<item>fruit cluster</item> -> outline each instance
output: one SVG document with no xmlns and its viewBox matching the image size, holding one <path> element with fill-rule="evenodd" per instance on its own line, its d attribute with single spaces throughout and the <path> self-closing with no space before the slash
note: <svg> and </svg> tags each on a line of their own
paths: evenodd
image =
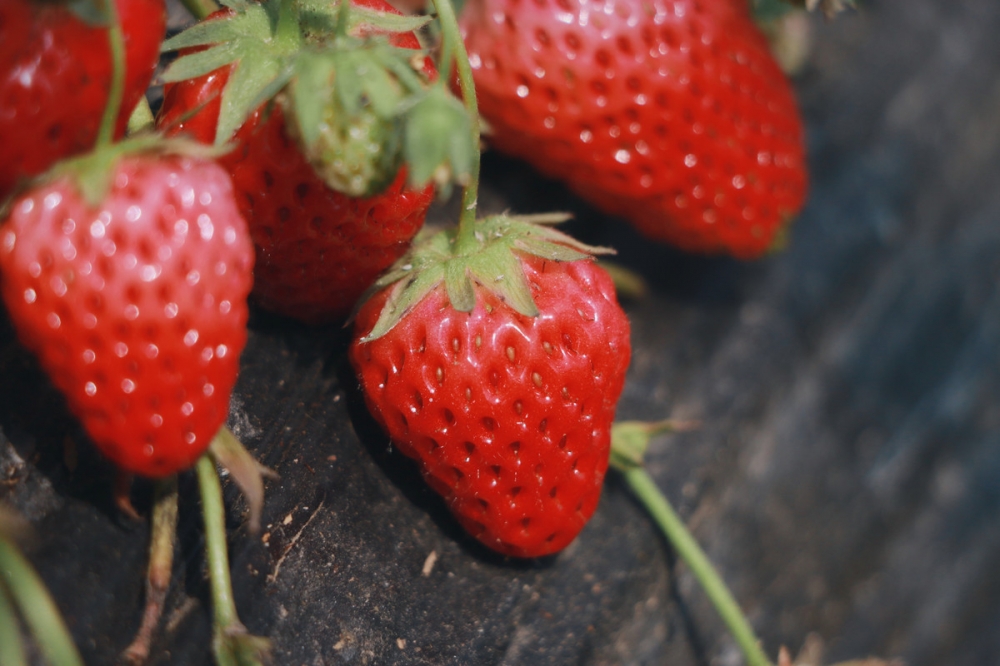
<svg viewBox="0 0 1000 666">
<path fill-rule="evenodd" d="M 162 46 L 180 54 L 166 70 L 163 102 L 152 128 L 144 95 L 159 60 L 165 26 L 164 0 L 76 0 L 70 3 L 11 0 L 0 5 L 0 265 L 3 302 L 23 344 L 35 353 L 96 445 L 121 469 L 159 478 L 190 468 L 224 425 L 246 335 L 248 302 L 306 323 L 344 321 L 361 298 L 350 356 L 371 412 L 475 538 L 503 553 L 528 558 L 559 551 L 574 539 L 595 509 L 608 463 L 610 430 L 629 359 L 629 327 L 608 275 L 592 260 L 600 252 L 550 228 L 557 216 L 475 218 L 478 145 L 477 95 L 492 147 L 519 157 L 650 236 L 690 250 L 756 257 L 771 247 L 803 202 L 806 182 L 802 128 L 788 83 L 772 59 L 744 0 L 469 0 L 460 20 L 464 42 L 426 50 L 418 36 L 427 19 L 402 15 L 383 1 L 234 0 Z M 460 225 L 414 242 L 437 186 L 455 182 L 465 187 Z M 466 106 L 447 87 L 470 73 L 476 85 L 460 89 Z M 459 57 L 434 64 L 428 52 Z"/>
</svg>

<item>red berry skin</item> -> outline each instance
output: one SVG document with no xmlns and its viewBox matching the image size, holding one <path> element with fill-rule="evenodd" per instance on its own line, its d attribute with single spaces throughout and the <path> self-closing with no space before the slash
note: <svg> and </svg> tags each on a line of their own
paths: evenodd
<svg viewBox="0 0 1000 666">
<path fill-rule="evenodd" d="M 45 171 L 58 160 L 91 149 L 94 145 L 110 88 L 112 68 L 107 30 L 87 25 L 61 3 L 30 0 L 3 0 L 0 4 L 0 138 L 0 199 L 7 197 L 20 183 Z M 131 112 L 150 83 L 157 63 L 166 25 L 166 13 L 164 0 L 116 0 L 125 39 L 126 74 L 122 106 L 116 124 L 117 136 L 122 136 Z"/>
<path fill-rule="evenodd" d="M 264 309 L 308 323 L 321 323 L 344 319 L 353 309 L 359 297 L 379 275 L 404 253 L 422 226 L 433 197 L 433 185 L 416 190 L 407 186 L 405 166 L 386 190 L 374 197 L 354 198 L 330 188 L 315 172 L 286 130 L 281 106 L 272 103 L 256 110 L 236 133 L 234 150 L 218 160 L 232 175 L 240 208 L 249 223 L 257 254 L 253 295 Z M 221 101 L 220 96 L 233 67 L 228 65 L 199 78 L 166 85 L 158 125 L 170 136 L 184 135 L 209 144 L 214 141 Z M 406 48 L 419 48 L 419 42 L 413 34 L 394 35 L 393 44 Z M 396 12 L 380 0 L 365 0 L 356 5 Z M 427 59 L 425 69 L 432 74 L 434 68 Z"/>
<path fill-rule="evenodd" d="M 402 453 L 416 459 L 427 482 L 441 495 L 464 528 L 488 547 L 506 555 L 534 558 L 563 550 L 577 535 L 596 509 L 609 461 L 610 429 L 630 358 L 629 325 L 607 274 L 589 260 L 562 263 L 524 256 L 521 260 L 540 313 L 535 319 L 517 313 L 491 293 L 477 287 L 477 304 L 470 314 L 451 309 L 443 285 L 436 288 L 384 336 L 367 343 L 359 340 L 374 324 L 389 292 L 384 289 L 360 309 L 349 354 L 370 410 Z"/>
<path fill-rule="evenodd" d="M 0 291 L 21 342 L 33 352 L 99 449 L 124 470 L 150 477 L 161 477 L 189 467 L 204 451 L 227 417 L 230 394 L 237 376 L 239 356 L 246 342 L 247 296 L 251 287 L 253 252 L 246 225 L 235 204 L 229 175 L 212 161 L 180 157 L 125 157 L 116 168 L 112 189 L 97 209 L 89 207 L 66 178 L 28 191 L 14 201 L 0 235 Z"/>
<path fill-rule="evenodd" d="M 460 19 L 473 70 L 481 113 L 491 126 L 490 144 L 500 151 L 524 159 L 546 175 L 566 182 L 578 195 L 610 214 L 624 217 L 646 236 L 692 251 L 756 258 L 772 247 L 780 231 L 803 204 L 807 185 L 803 126 L 790 85 L 772 57 L 766 41 L 753 22 L 745 0 L 469 0 Z"/>
</svg>

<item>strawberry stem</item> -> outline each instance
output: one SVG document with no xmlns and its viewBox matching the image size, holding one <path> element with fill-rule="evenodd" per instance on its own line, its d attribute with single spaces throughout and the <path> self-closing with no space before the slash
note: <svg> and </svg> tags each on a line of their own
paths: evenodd
<svg viewBox="0 0 1000 666">
<path fill-rule="evenodd" d="M 4 536 L 0 534 L 0 595 L 6 593 L 19 609 L 22 617 L 35 637 L 39 648 L 47 660 L 55 666 L 83 666 L 83 662 L 56 605 L 37 573 L 15 546 Z"/>
<path fill-rule="evenodd" d="M 11 601 L 4 585 L 0 582 L 0 664 L 7 666 L 27 666 L 25 654 L 18 621 Z"/>
<path fill-rule="evenodd" d="M 174 475 L 156 482 L 152 518 L 149 562 L 147 572 L 145 609 L 141 626 L 132 643 L 122 655 L 128 663 L 140 664 L 145 663 L 148 658 L 153 635 L 161 618 L 172 573 L 174 546 L 178 513 L 178 490 L 177 477 Z"/>
<path fill-rule="evenodd" d="M 281 0 L 279 7 L 274 39 L 276 43 L 282 44 L 286 47 L 286 51 L 291 51 L 302 41 L 302 34 L 299 19 L 299 13 L 297 0 Z"/>
<path fill-rule="evenodd" d="M 222 494 L 216 466 L 210 456 L 204 454 L 197 462 L 196 467 L 201 497 L 206 540 L 206 552 L 212 595 L 214 618 L 216 630 L 239 623 L 238 615 L 233 597 L 229 568 Z"/>
<path fill-rule="evenodd" d="M 206 551 L 213 609 L 213 650 L 217 664 L 221 666 L 256 666 L 263 663 L 263 656 L 269 651 L 269 642 L 265 639 L 250 635 L 239 619 L 233 595 L 229 566 L 222 493 L 216 465 L 209 454 L 201 455 L 195 467 L 199 483 L 205 531 Z"/>
<path fill-rule="evenodd" d="M 443 43 L 442 51 L 449 60 L 441 68 L 444 73 L 449 73 L 452 55 L 456 66 L 461 94 L 470 118 L 473 145 L 475 148 L 469 170 L 469 179 L 463 190 L 462 205 L 456 242 L 456 251 L 475 246 L 475 230 L 480 170 L 480 123 L 474 82 L 466 48 L 462 39 L 454 8 L 450 0 L 432 0 L 439 17 Z"/>
<path fill-rule="evenodd" d="M 123 100 L 125 77 L 125 41 L 115 0 L 105 0 L 105 5 L 109 20 L 108 34 L 112 63 L 112 73 L 108 97 L 102 118 L 96 142 L 97 148 L 109 145 L 113 142 L 117 120 Z"/>
<path fill-rule="evenodd" d="M 628 485 L 655 521 L 678 555 L 687 565 L 713 604 L 739 646 L 749 666 L 774 666 L 763 651 L 749 623 L 721 577 L 709 559 L 644 467 L 636 466 L 621 470 Z"/>
</svg>

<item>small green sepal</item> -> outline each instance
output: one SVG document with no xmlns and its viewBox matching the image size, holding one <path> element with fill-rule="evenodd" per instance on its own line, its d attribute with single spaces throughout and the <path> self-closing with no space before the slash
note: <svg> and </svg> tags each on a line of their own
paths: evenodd
<svg viewBox="0 0 1000 666">
<path fill-rule="evenodd" d="M 249 506 L 248 529 L 251 534 L 259 533 L 260 520 L 264 499 L 264 478 L 274 479 L 278 478 L 277 473 L 258 462 L 245 448 L 236 436 L 226 427 L 222 427 L 210 443 L 209 452 L 215 463 L 229 471 L 231 477 L 243 493 Z"/>
<path fill-rule="evenodd" d="M 323 180 L 332 188 L 353 197 L 371 197 L 383 190 L 394 180 L 403 161 L 401 114 L 405 112 L 411 98 L 423 95 L 426 80 L 412 68 L 414 51 L 391 46 L 385 36 L 361 38 L 343 34 L 325 45 L 325 49 L 303 51 L 296 59 L 287 94 L 280 98 L 285 105 L 291 133 L 297 137 L 303 153 Z"/>
<path fill-rule="evenodd" d="M 467 184 L 471 175 L 474 152 L 480 148 L 471 141 L 471 120 L 465 107 L 446 87 L 442 81 L 429 89 L 427 94 L 418 99 L 406 117 L 403 154 L 409 167 L 409 182 L 412 188 L 420 188 L 433 180 L 444 198 L 450 194 L 450 183 L 455 182 L 461 185 Z"/>
<path fill-rule="evenodd" d="M 388 34 L 418 30 L 429 21 L 429 17 L 412 17 L 326 0 L 265 0 L 261 3 L 232 0 L 223 3 L 231 13 L 199 23 L 163 43 L 162 52 L 197 49 L 174 60 L 163 73 L 163 81 L 174 82 L 199 77 L 228 65 L 236 65 L 221 94 L 221 107 L 216 132 L 216 146 L 228 143 L 257 107 L 278 96 L 286 106 L 291 128 L 308 160 L 331 187 L 351 196 L 372 196 L 386 187 L 395 177 L 402 162 L 403 113 L 424 94 L 423 55 L 418 51 L 390 46 Z"/>
</svg>

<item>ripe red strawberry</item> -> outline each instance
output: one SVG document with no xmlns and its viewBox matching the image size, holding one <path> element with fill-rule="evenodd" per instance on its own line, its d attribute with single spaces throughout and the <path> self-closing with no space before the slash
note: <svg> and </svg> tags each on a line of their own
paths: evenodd
<svg viewBox="0 0 1000 666">
<path fill-rule="evenodd" d="M 414 189 L 407 185 L 407 169 L 401 168 L 386 189 L 372 197 L 352 197 L 330 187 L 307 160 L 286 125 L 286 116 L 281 104 L 265 104 L 253 111 L 234 136 L 235 149 L 218 160 L 232 175 L 239 207 L 248 221 L 257 254 L 253 296 L 266 309 L 310 323 L 345 318 L 366 288 L 407 249 L 413 236 L 420 230 L 434 194 L 432 185 Z M 228 65 L 203 76 L 167 84 L 158 124 L 168 135 L 186 135 L 208 144 L 215 140 L 223 89 L 235 66 Z M 411 33 L 393 34 L 391 43 L 404 48 L 419 48 L 418 39 Z M 396 14 L 383 0 L 360 0 L 354 4 Z M 425 73 L 433 76 L 433 65 L 425 58 Z"/>
<path fill-rule="evenodd" d="M 608 213 L 625 217 L 647 236 L 696 252 L 724 252 L 743 258 L 757 257 L 768 250 L 803 202 L 807 182 L 802 125 L 788 81 L 770 55 L 767 43 L 752 21 L 746 0 L 469 0 L 460 19 L 474 73 L 481 112 L 491 128 L 490 143 L 501 151 L 527 160 L 541 172 L 564 181 L 580 195 Z"/>
<path fill-rule="evenodd" d="M 464 286 L 440 282 L 410 303 L 399 293 L 427 278 L 416 276 L 381 291 L 360 309 L 349 354 L 369 408 L 402 453 L 416 459 L 427 482 L 442 495 L 461 524 L 482 543 L 504 554 L 533 558 L 562 550 L 573 540 L 596 509 L 609 459 L 610 428 L 630 357 L 629 324 L 616 299 L 610 276 L 589 259 L 562 261 L 516 252 L 501 281 L 478 277 Z M 516 298 L 496 293 L 497 282 L 516 282 L 520 270 L 538 311 L 535 317 L 515 310 Z M 387 299 L 406 314 L 382 335 Z M 474 304 L 468 312 L 458 311 L 448 296 L 467 288 Z M 454 277 L 480 273 L 479 268 L 443 269 Z M 494 238 L 495 221 L 480 223 L 483 238 Z M 479 255 L 497 257 L 497 245 L 487 243 Z M 438 258 L 451 245 L 446 238 L 436 248 Z M 538 244 L 513 241 L 511 246 L 538 249 Z M 413 263 L 422 271 L 418 248 Z"/>
<path fill-rule="evenodd" d="M 66 3 L 29 0 L 3 0 L 0 4 L 0 138 L 0 200 L 8 196 L 20 182 L 43 172 L 59 159 L 92 149 L 108 97 L 112 70 L 109 42 L 106 29 L 88 24 L 70 10 Z M 159 48 L 165 32 L 166 12 L 163 0 L 117 0 L 116 4 L 125 38 L 125 84 L 123 101 L 117 124 L 117 135 L 122 136 L 130 114 L 149 84 L 159 57 Z"/>
<path fill-rule="evenodd" d="M 227 417 L 230 393 L 237 375 L 239 356 L 246 341 L 247 297 L 250 289 L 253 254 L 245 223 L 235 205 L 229 176 L 215 162 L 187 157 L 146 155 L 121 158 L 113 173 L 111 189 L 96 207 L 89 205 L 68 176 L 37 186 L 13 201 L 8 219 L 0 230 L 0 291 L 21 342 L 33 351 L 96 445 L 113 461 L 130 472 L 157 478 L 190 466 L 206 448 Z"/>
</svg>

